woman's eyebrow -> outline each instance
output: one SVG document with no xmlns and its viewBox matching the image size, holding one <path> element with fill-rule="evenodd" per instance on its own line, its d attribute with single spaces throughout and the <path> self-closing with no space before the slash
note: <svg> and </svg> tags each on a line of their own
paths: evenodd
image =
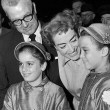
<svg viewBox="0 0 110 110">
<path fill-rule="evenodd" d="M 70 40 L 70 41 L 77 36 L 75 35 L 77 34 L 73 35 L 73 36 Z"/>
</svg>

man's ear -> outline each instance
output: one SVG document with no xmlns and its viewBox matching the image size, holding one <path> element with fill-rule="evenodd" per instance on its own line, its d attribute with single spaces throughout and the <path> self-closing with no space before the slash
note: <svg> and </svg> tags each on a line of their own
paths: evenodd
<svg viewBox="0 0 110 110">
<path fill-rule="evenodd" d="M 47 62 L 44 62 L 41 66 L 41 70 L 44 71 L 45 71 L 45 70 L 47 66 Z"/>
<path fill-rule="evenodd" d="M 103 47 L 101 51 L 102 56 L 107 56 L 109 54 L 109 50 L 108 47 Z"/>
<path fill-rule="evenodd" d="M 34 2 L 32 3 L 34 10 L 34 11 L 37 15 L 36 4 Z"/>
</svg>

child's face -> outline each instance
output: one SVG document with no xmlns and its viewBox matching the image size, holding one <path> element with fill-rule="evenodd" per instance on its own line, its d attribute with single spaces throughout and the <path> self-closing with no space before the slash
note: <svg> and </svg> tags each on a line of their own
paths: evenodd
<svg viewBox="0 0 110 110">
<path fill-rule="evenodd" d="M 86 68 L 90 70 L 95 69 L 95 70 L 99 68 L 102 60 L 101 51 L 101 50 L 96 49 L 98 48 L 94 41 L 92 41 L 89 35 L 85 35 L 87 36 L 80 37 L 79 42 L 79 44 L 82 50 L 81 55 L 81 57 L 86 67 Z"/>
<path fill-rule="evenodd" d="M 18 57 L 20 62 L 19 69 L 20 72 L 25 81 L 28 81 L 31 85 L 34 84 L 42 79 L 42 69 L 43 65 L 41 65 L 40 61 L 36 58 L 32 56 L 32 54 L 28 51 L 23 51 L 21 52 L 20 52 Z"/>
</svg>

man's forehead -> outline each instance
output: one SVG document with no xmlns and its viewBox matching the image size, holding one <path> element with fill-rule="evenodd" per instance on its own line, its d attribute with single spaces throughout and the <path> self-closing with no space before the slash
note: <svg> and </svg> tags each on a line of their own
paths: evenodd
<svg viewBox="0 0 110 110">
<path fill-rule="evenodd" d="M 15 5 L 4 5 L 5 8 L 7 12 L 10 10 L 12 10 L 13 13 L 14 9 L 19 11 L 20 10 L 22 9 L 23 11 L 23 8 L 28 7 L 32 4 L 30 0 L 19 0 L 19 2 Z"/>
<path fill-rule="evenodd" d="M 82 15 L 90 14 L 94 14 L 93 13 L 92 11 L 84 11 L 86 12 L 81 12 Z"/>
<path fill-rule="evenodd" d="M 73 5 L 74 8 L 82 5 L 82 2 L 78 1 L 76 2 L 74 2 Z"/>
<path fill-rule="evenodd" d="M 25 4 L 17 4 L 19 5 L 7 8 L 7 15 L 10 16 L 8 17 L 13 19 L 14 18 L 19 18 L 21 15 L 21 17 L 25 15 L 27 12 L 31 12 L 32 8 L 31 10 L 31 6 L 30 8 L 29 5 Z"/>
<path fill-rule="evenodd" d="M 103 18 L 107 18 L 110 17 L 110 14 L 106 14 L 102 15 Z"/>
</svg>

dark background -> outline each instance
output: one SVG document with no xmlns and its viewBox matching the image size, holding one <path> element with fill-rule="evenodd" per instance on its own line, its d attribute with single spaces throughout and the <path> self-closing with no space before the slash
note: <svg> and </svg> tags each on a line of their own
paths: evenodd
<svg viewBox="0 0 110 110">
<path fill-rule="evenodd" d="M 37 9 L 38 13 L 38 16 L 41 20 L 46 21 L 48 20 L 58 12 L 61 11 L 66 8 L 72 9 L 71 5 L 72 7 L 72 1 L 74 0 L 33 0 L 36 4 Z M 110 0 L 83 0 L 87 3 L 90 3 L 94 6 L 95 12 L 99 6 L 106 4 L 110 4 Z"/>
</svg>

